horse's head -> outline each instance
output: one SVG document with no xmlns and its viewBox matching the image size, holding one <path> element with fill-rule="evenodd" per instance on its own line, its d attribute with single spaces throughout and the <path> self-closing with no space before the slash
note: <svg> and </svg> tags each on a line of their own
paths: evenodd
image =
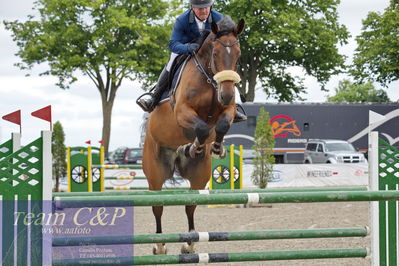
<svg viewBox="0 0 399 266">
<path fill-rule="evenodd" d="M 243 31 L 245 22 L 242 18 L 236 26 L 229 16 L 226 16 L 217 24 L 213 22 L 211 26 L 215 36 L 212 45 L 211 65 L 211 69 L 214 74 L 214 79 L 218 85 L 218 101 L 224 105 L 229 105 L 234 98 L 235 92 L 235 84 L 241 80 L 239 75 L 236 71 L 237 67 L 237 63 L 241 53 L 238 38 L 239 34 Z"/>
</svg>

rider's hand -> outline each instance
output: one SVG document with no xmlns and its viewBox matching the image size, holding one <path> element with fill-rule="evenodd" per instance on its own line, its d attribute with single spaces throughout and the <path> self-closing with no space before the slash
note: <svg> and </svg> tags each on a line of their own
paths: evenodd
<svg viewBox="0 0 399 266">
<path fill-rule="evenodd" d="M 188 46 L 188 51 L 191 52 L 197 51 L 199 47 L 199 44 L 195 43 L 189 43 Z"/>
</svg>

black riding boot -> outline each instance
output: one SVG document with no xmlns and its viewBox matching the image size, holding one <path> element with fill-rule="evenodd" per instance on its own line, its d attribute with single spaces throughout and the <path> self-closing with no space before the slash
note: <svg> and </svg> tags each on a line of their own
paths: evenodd
<svg viewBox="0 0 399 266">
<path fill-rule="evenodd" d="M 162 95 L 168 87 L 168 79 L 169 71 L 167 71 L 165 66 L 160 75 L 154 90 L 151 94 L 150 92 L 151 98 L 141 98 L 137 100 L 137 104 L 146 112 L 152 112 L 159 102 L 162 96 Z"/>
</svg>

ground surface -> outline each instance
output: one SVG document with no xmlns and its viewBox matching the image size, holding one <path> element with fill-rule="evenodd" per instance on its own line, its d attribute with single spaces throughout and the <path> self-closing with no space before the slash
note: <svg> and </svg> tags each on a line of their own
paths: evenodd
<svg viewBox="0 0 399 266">
<path fill-rule="evenodd" d="M 277 204 L 248 208 L 224 207 L 209 208 L 205 206 L 197 206 L 195 221 L 197 231 L 235 231 L 281 229 L 298 229 L 344 227 L 360 227 L 369 225 L 368 202 L 357 202 L 345 203 L 313 203 L 291 204 Z M 239 252 L 262 251 L 296 249 L 358 248 L 370 247 L 370 237 L 360 238 L 311 239 L 297 240 L 269 240 L 198 243 L 196 247 L 197 253 L 232 252 Z M 255 262 L 226 263 L 214 264 L 211 265 L 274 265 L 278 266 L 303 265 L 346 265 L 351 266 L 370 265 L 369 259 L 357 258 L 347 259 L 301 260 L 283 261 Z M 163 215 L 163 233 L 183 233 L 187 231 L 187 222 L 184 207 L 165 207 Z M 135 234 L 155 233 L 155 221 L 150 207 L 136 207 L 135 212 Z M 135 245 L 135 255 L 152 255 L 152 245 Z M 168 254 L 180 254 L 181 243 L 167 243 Z"/>
</svg>

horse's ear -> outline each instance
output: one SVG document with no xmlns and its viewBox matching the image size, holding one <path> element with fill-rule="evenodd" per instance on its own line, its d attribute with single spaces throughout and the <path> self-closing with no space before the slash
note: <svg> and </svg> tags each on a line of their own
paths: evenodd
<svg viewBox="0 0 399 266">
<path fill-rule="evenodd" d="M 245 23 L 244 19 L 241 19 L 238 24 L 238 26 L 237 24 L 234 31 L 237 36 L 241 34 L 245 27 Z"/>
<path fill-rule="evenodd" d="M 219 32 L 219 28 L 217 24 L 218 23 L 216 23 L 213 21 L 212 20 L 211 26 L 212 32 L 215 34 L 217 34 L 218 30 Z"/>
</svg>

